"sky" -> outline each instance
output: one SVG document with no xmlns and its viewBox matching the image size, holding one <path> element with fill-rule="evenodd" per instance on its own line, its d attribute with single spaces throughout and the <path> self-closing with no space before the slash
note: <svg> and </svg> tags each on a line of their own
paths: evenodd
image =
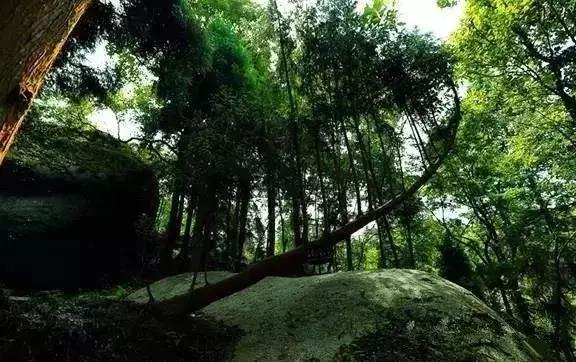
<svg viewBox="0 0 576 362">
<path fill-rule="evenodd" d="M 452 8 L 440 9 L 436 4 L 436 0 L 399 0 L 397 6 L 400 20 L 410 27 L 416 27 L 425 32 L 430 32 L 440 39 L 447 40 L 452 32 L 455 31 L 458 26 L 464 10 L 464 2 L 461 2 L 456 6 Z"/>
<path fill-rule="evenodd" d="M 452 8 L 440 9 L 437 5 L 435 0 L 395 0 L 400 20 L 411 28 L 416 27 L 425 32 L 431 33 L 440 39 L 447 40 L 452 32 L 457 28 L 464 9 L 464 1 L 460 1 L 458 5 Z M 358 6 L 360 10 L 368 3 L 372 3 L 372 0 L 358 0 Z M 288 0 L 277 0 L 280 10 L 284 7 Z M 270 1 L 268 0 L 254 0 L 258 3 L 265 5 Z M 312 2 L 315 0 L 307 0 Z"/>
</svg>

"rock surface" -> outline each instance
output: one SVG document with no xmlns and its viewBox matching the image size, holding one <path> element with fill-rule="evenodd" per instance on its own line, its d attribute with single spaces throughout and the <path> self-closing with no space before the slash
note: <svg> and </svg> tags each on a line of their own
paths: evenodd
<svg viewBox="0 0 576 362">
<path fill-rule="evenodd" d="M 379 272 L 350 272 L 300 278 L 284 278 L 270 277 L 245 290 L 214 303 L 202 310 L 206 316 L 219 320 L 230 326 L 238 327 L 245 333 L 235 347 L 235 361 L 270 361 L 274 360 L 299 361 L 375 361 L 462 360 L 481 361 L 488 360 L 527 361 L 540 359 L 521 334 L 515 331 L 492 310 L 468 291 L 441 278 L 420 271 L 404 270 L 387 270 Z M 171 291 L 181 290 L 173 278 L 167 285 Z M 161 291 L 162 281 L 154 287 Z"/>
<path fill-rule="evenodd" d="M 119 270 L 135 267 L 144 247 L 145 231 L 156 212 L 158 193 L 158 185 L 154 174 L 129 148 L 98 132 L 85 132 L 78 136 L 54 125 L 47 126 L 40 124 L 21 138 L 10 158 L 0 169 L 0 279 L 17 288 L 24 287 L 51 288 L 86 287 L 98 284 L 99 280 L 113 276 Z"/>
<path fill-rule="evenodd" d="M 150 285 L 150 290 L 155 300 L 159 302 L 176 296 L 184 294 L 189 291 L 193 280 L 193 273 L 186 273 L 165 278 Z M 145 288 L 137 291 L 128 296 L 126 300 L 142 304 L 149 303 L 149 297 L 148 292 Z M 224 271 L 211 271 L 207 273 L 208 284 L 214 284 L 234 274 Z M 198 273 L 196 282 L 195 289 L 202 287 L 205 285 L 204 273 Z"/>
</svg>

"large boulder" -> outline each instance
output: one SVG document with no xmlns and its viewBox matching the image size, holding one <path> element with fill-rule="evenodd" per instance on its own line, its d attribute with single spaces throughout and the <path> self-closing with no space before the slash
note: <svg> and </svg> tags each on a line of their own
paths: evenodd
<svg viewBox="0 0 576 362">
<path fill-rule="evenodd" d="M 99 132 L 75 131 L 47 124 L 38 123 L 21 138 L 10 158 L 0 169 L 0 279 L 13 287 L 61 288 L 95 286 L 102 280 L 119 277 L 122 271 L 128 271 L 136 266 L 143 249 L 147 233 L 155 214 L 158 201 L 158 185 L 154 173 L 126 146 Z"/>
<path fill-rule="evenodd" d="M 298 361 L 407 361 L 430 360 L 442 361 L 463 360 L 531 361 L 540 359 L 525 338 L 470 292 L 439 277 L 418 271 L 406 270 L 386 270 L 378 272 L 349 272 L 299 278 L 270 277 L 247 289 L 212 304 L 200 311 L 205 315 L 223 322 L 230 327 L 239 327 L 244 333 L 235 348 L 234 359 L 238 361 L 271 361 L 275 360 Z M 172 287 L 178 289 L 177 283 L 172 279 Z M 155 290 L 162 290 L 157 283 Z"/>
<path fill-rule="evenodd" d="M 235 358 L 239 361 L 274 360 L 302 361 L 315 360 L 407 361 L 414 360 L 503 360 L 526 361 L 537 359 L 537 355 L 527 342 L 524 336 L 514 330 L 493 311 L 468 291 L 443 279 L 420 271 L 402 270 L 388 270 L 379 272 L 348 272 L 301 278 L 268 278 L 241 292 L 206 307 L 204 313 L 231 326 L 237 326 L 246 333 L 236 346 Z"/>
</svg>

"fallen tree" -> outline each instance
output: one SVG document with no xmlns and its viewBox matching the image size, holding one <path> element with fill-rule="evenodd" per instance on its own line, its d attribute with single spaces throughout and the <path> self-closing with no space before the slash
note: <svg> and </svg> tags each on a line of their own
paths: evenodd
<svg viewBox="0 0 576 362">
<path fill-rule="evenodd" d="M 42 86 L 45 77 L 49 71 L 73 29 L 84 13 L 92 0 L 1 0 L 0 5 L 0 16 L 2 20 L 0 24 L 0 164 L 1 164 L 14 140 L 32 103 Z"/>
<path fill-rule="evenodd" d="M 344 240 L 365 226 L 391 213 L 417 192 L 433 177 L 449 155 L 454 146 L 457 130 L 462 117 L 460 102 L 456 87 L 453 83 L 449 82 L 450 89 L 454 97 L 454 108 L 447 123 L 446 139 L 434 162 L 432 162 L 411 186 L 381 206 L 365 214 L 359 216 L 351 222 L 315 241 L 292 250 L 286 253 L 271 257 L 250 266 L 244 271 L 217 283 L 193 290 L 188 293 L 158 303 L 154 306 L 158 312 L 165 316 L 175 316 L 189 314 L 219 300 L 246 288 L 269 276 L 284 276 L 292 274 L 306 261 L 306 255 L 309 250 L 335 245 Z"/>
</svg>

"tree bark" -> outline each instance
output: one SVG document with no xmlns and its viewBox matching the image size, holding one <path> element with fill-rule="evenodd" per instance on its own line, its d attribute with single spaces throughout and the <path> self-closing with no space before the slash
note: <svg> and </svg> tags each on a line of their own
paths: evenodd
<svg viewBox="0 0 576 362">
<path fill-rule="evenodd" d="M 380 219 L 380 220 L 384 229 L 386 233 L 387 238 L 390 245 L 390 249 L 392 253 L 392 256 L 394 264 L 393 264 L 395 268 L 399 268 L 400 267 L 400 263 L 397 249 L 392 232 L 392 227 L 386 216 L 385 216 Z"/>
<path fill-rule="evenodd" d="M 300 204 L 297 196 L 292 193 L 291 198 L 291 212 L 290 217 L 291 215 L 292 226 L 294 237 L 294 246 L 298 247 L 304 244 L 302 236 L 300 213 Z M 293 189 L 293 185 L 289 187 Z"/>
<path fill-rule="evenodd" d="M 377 222 L 377 232 L 378 240 L 379 260 L 378 267 L 382 269 L 386 268 L 387 264 L 386 259 L 386 255 L 384 243 L 384 238 L 382 234 L 382 219 L 378 219 Z"/>
<path fill-rule="evenodd" d="M 191 250 L 192 250 L 191 254 L 190 270 L 194 272 L 203 271 L 205 270 L 206 257 L 205 253 L 211 248 L 211 241 L 210 236 L 211 232 L 211 228 L 214 223 L 214 219 L 217 208 L 217 204 L 214 186 L 213 182 L 208 181 L 206 185 L 201 190 L 198 199 L 198 207 L 196 219 L 194 224 Z"/>
<path fill-rule="evenodd" d="M 407 243 L 409 260 L 409 266 L 411 269 L 415 269 L 416 267 L 415 253 L 413 241 L 412 236 L 412 219 L 411 221 L 412 216 L 408 215 L 405 219 L 404 222 L 406 242 Z"/>
<path fill-rule="evenodd" d="M 178 222 L 180 210 L 180 203 L 181 193 L 178 181 L 174 181 L 174 188 L 171 200 L 170 213 L 166 232 L 164 245 L 162 246 L 162 250 L 160 258 L 160 268 L 163 274 L 167 275 L 171 273 L 172 263 L 172 254 L 180 228 L 179 230 Z M 179 231 L 176 231 L 177 227 Z"/>
<path fill-rule="evenodd" d="M 358 215 L 362 215 L 361 195 L 360 190 L 359 179 L 355 164 L 353 151 L 351 146 L 347 135 L 347 131 L 343 120 L 340 120 L 341 131 L 345 144 L 350 165 L 350 168 L 356 196 L 357 208 Z"/>
<path fill-rule="evenodd" d="M 227 236 L 229 240 L 230 246 L 228 253 L 228 263 L 230 268 L 233 269 L 235 268 L 236 256 L 238 253 L 237 249 L 238 249 L 237 241 L 238 235 L 238 228 L 240 216 L 240 208 L 242 197 L 241 187 L 237 187 L 236 192 L 234 206 L 234 213 L 232 217 L 230 232 Z"/>
<path fill-rule="evenodd" d="M 270 5 L 273 12 L 273 16 L 277 22 L 281 61 L 281 72 L 286 84 L 286 88 L 289 100 L 290 110 L 290 124 L 289 128 L 294 155 L 294 160 L 296 175 L 297 192 L 293 194 L 293 224 L 295 236 L 295 245 L 299 246 L 308 242 L 308 224 L 307 205 L 304 181 L 304 168 L 301 151 L 299 128 L 299 123 L 297 119 L 297 105 L 293 90 L 288 51 L 286 45 L 287 35 L 284 31 L 282 21 L 282 16 L 278 9 L 277 0 L 270 0 Z M 302 216 L 300 229 L 300 214 Z"/>
<path fill-rule="evenodd" d="M 242 263 L 243 252 L 246 239 L 247 230 L 246 229 L 247 223 L 248 211 L 250 200 L 250 182 L 249 178 L 245 177 L 240 180 L 239 191 L 241 194 L 241 201 L 239 219 L 239 226 L 237 239 L 236 244 L 236 254 L 232 256 L 235 258 L 234 265 L 235 271 L 239 271 Z"/>
<path fill-rule="evenodd" d="M 285 225 L 283 209 L 282 204 L 282 199 L 281 194 L 278 200 L 279 212 L 280 218 L 281 236 L 281 240 L 282 252 L 285 253 L 287 249 L 287 241 L 285 235 Z"/>
<path fill-rule="evenodd" d="M 200 270 L 201 262 L 201 256 L 203 248 L 204 243 L 205 227 L 207 223 L 209 207 L 207 198 L 204 194 L 204 196 L 200 196 L 196 218 L 193 229 L 192 235 L 191 252 L 191 257 L 189 266 L 189 270 L 196 272 Z"/>
<path fill-rule="evenodd" d="M 33 100 L 38 94 L 45 78 L 73 29 L 90 4 L 92 0 L 1 0 L 0 5 L 0 78 L 0 165 L 6 156 L 20 128 Z"/>
<path fill-rule="evenodd" d="M 182 240 L 182 244 L 180 250 L 177 260 L 177 268 L 178 272 L 183 273 L 188 272 L 189 262 L 192 221 L 197 204 L 197 197 L 193 194 L 189 197 L 189 201 L 187 209 L 187 215 L 184 232 Z"/>
<path fill-rule="evenodd" d="M 350 236 L 345 239 L 346 252 L 346 263 L 347 271 L 351 271 L 354 269 L 353 262 L 353 258 L 352 245 L 351 236 Z"/>
<path fill-rule="evenodd" d="M 315 158 L 317 169 L 318 174 L 321 197 L 322 220 L 322 232 L 327 233 L 329 229 L 328 221 L 329 215 L 327 200 L 327 196 L 324 180 L 322 160 L 321 153 L 321 145 L 320 132 L 318 129 L 315 136 Z"/>
<path fill-rule="evenodd" d="M 273 167 L 271 165 L 268 167 L 267 184 L 267 209 L 268 207 L 267 233 L 266 256 L 270 257 L 274 255 L 275 251 L 276 229 L 276 202 L 277 194 L 276 179 Z"/>
</svg>

